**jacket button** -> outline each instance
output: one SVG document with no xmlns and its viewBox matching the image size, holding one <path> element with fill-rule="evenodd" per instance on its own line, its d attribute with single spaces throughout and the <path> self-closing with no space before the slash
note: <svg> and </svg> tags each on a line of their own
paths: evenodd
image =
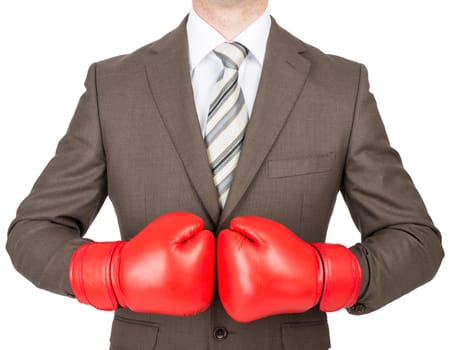
<svg viewBox="0 0 453 350">
<path fill-rule="evenodd" d="M 214 329 L 214 337 L 218 340 L 223 340 L 227 338 L 228 334 L 228 332 L 226 328 L 222 327 L 218 327 Z"/>
</svg>

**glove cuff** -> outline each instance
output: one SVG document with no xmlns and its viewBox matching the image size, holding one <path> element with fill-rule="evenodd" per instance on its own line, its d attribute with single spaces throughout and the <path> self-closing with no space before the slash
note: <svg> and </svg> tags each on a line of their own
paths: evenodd
<svg viewBox="0 0 453 350">
<path fill-rule="evenodd" d="M 324 285 L 319 307 L 321 311 L 330 312 L 354 305 L 358 298 L 361 285 L 362 274 L 359 262 L 355 255 L 346 247 L 340 244 L 314 243 L 312 245 L 318 252 L 321 258 L 324 272 Z"/>
<path fill-rule="evenodd" d="M 112 260 L 118 248 L 125 243 L 121 241 L 115 242 L 90 242 L 79 247 L 72 256 L 69 268 L 69 280 L 75 296 L 79 302 L 91 305 L 100 310 L 115 310 L 119 305 L 112 286 L 111 273 L 111 266 Z"/>
</svg>

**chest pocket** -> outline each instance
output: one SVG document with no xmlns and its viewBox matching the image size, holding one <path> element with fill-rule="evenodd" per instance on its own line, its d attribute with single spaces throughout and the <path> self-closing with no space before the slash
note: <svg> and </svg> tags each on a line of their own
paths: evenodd
<svg viewBox="0 0 453 350">
<path fill-rule="evenodd" d="M 305 155 L 301 157 L 284 159 L 269 159 L 267 162 L 267 175 L 272 178 L 284 177 L 313 174 L 327 172 L 331 170 L 335 157 L 335 152 L 329 152 L 329 153 Z"/>
</svg>

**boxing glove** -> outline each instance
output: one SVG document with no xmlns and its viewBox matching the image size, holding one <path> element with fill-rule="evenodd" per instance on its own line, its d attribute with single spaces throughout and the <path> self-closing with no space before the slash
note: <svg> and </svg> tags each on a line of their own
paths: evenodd
<svg viewBox="0 0 453 350">
<path fill-rule="evenodd" d="M 259 216 L 244 216 L 234 218 L 230 223 L 230 227 L 220 232 L 217 242 L 217 272 L 219 295 L 224 308 L 233 319 L 239 322 L 248 322 L 272 315 L 278 314 L 303 312 L 319 304 L 321 311 L 332 311 L 351 306 L 356 302 L 361 284 L 361 269 L 357 259 L 348 248 L 341 245 L 321 243 L 308 244 L 280 223 Z"/>
<path fill-rule="evenodd" d="M 150 223 L 129 241 L 105 242 L 90 242 L 79 247 L 74 253 L 70 261 L 69 278 L 74 294 L 80 302 L 91 305 L 102 310 L 114 310 L 120 305 L 135 311 L 180 316 L 192 315 L 203 311 L 208 308 L 212 300 L 214 288 L 215 260 L 215 240 L 212 232 L 203 229 L 203 220 L 199 217 L 187 212 L 173 212 L 159 217 Z"/>
</svg>

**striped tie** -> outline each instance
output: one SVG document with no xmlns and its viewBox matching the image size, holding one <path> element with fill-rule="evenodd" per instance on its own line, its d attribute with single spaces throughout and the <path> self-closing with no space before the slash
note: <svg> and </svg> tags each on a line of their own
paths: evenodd
<svg viewBox="0 0 453 350">
<path fill-rule="evenodd" d="M 219 196 L 219 202 L 222 208 L 224 207 L 226 200 L 233 178 L 233 174 L 239 159 L 241 142 L 243 141 L 248 120 L 248 113 L 244 101 L 244 97 L 241 89 L 238 83 L 238 71 L 239 67 L 248 53 L 248 48 L 237 42 L 225 42 L 216 47 L 213 52 L 222 60 L 224 67 L 218 78 L 214 88 L 213 97 L 209 106 L 205 140 L 208 156 L 214 179 L 214 183 L 217 189 Z"/>
</svg>

